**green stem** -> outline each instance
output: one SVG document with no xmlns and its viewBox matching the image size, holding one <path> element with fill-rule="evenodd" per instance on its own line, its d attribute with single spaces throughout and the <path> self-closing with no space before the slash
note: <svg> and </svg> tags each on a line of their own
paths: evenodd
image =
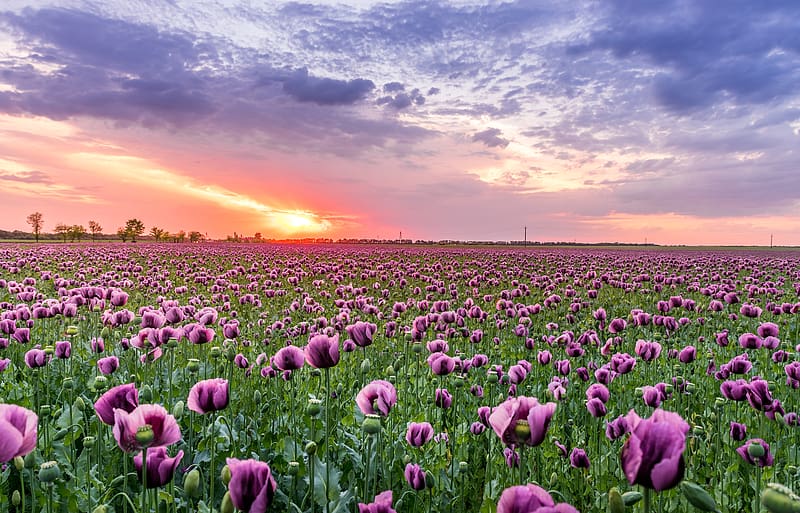
<svg viewBox="0 0 800 513">
<path fill-rule="evenodd" d="M 330 383 L 330 368 L 325 368 L 326 395 L 325 410 L 326 448 L 325 449 L 326 467 L 325 498 L 326 513 L 330 513 L 329 489 L 328 489 L 330 482 L 329 475 L 330 477 L 331 447 L 330 426 L 329 417 L 331 392 Z"/>
<path fill-rule="evenodd" d="M 646 487 L 644 488 L 643 499 L 643 505 L 644 513 L 650 513 L 651 511 L 651 489 Z"/>
<path fill-rule="evenodd" d="M 214 413 L 210 413 L 210 432 L 209 434 L 211 439 L 210 458 L 210 468 L 209 472 L 210 476 L 210 500 L 213 512 L 215 482 L 216 478 L 215 463 L 215 451 L 216 447 L 215 430 L 215 424 Z"/>
<path fill-rule="evenodd" d="M 146 446 L 142 451 L 142 480 L 141 503 L 141 513 L 145 513 L 148 511 L 147 506 L 147 450 L 148 450 Z"/>
</svg>

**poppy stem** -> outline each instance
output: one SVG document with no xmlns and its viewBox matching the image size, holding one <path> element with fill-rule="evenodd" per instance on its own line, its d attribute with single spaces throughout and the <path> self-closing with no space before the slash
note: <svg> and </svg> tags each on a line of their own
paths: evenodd
<svg viewBox="0 0 800 513">
<path fill-rule="evenodd" d="M 141 512 L 144 513 L 148 512 L 147 505 L 147 451 L 147 447 L 142 448 L 142 480 L 141 503 Z"/>
<path fill-rule="evenodd" d="M 646 487 L 644 488 L 643 499 L 643 505 L 644 513 L 650 513 L 651 511 L 651 489 Z"/>
<path fill-rule="evenodd" d="M 330 380 L 330 368 L 326 367 L 325 372 L 326 399 L 325 408 L 325 427 L 326 431 L 325 454 L 326 463 L 325 468 L 326 473 L 325 490 L 325 509 L 326 513 L 330 513 L 329 487 L 330 483 L 331 444 L 330 433 L 330 427 L 329 416 L 331 395 Z"/>
</svg>

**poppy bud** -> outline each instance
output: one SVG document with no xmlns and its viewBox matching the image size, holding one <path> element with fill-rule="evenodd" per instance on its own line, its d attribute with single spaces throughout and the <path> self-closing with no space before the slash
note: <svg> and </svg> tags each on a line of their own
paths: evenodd
<svg viewBox="0 0 800 513">
<path fill-rule="evenodd" d="M 42 419 L 43 418 L 49 417 L 52 410 L 50 405 L 42 405 L 39 411 L 39 415 Z"/>
<path fill-rule="evenodd" d="M 634 505 L 640 501 L 643 497 L 643 493 L 636 491 L 629 491 L 622 494 L 622 498 L 625 505 L 627 507 Z"/>
<path fill-rule="evenodd" d="M 682 491 L 688 502 L 701 511 L 705 511 L 714 512 L 718 511 L 714 500 L 708 492 L 700 486 L 694 483 L 687 481 L 683 481 L 680 486 Z"/>
<path fill-rule="evenodd" d="M 464 377 L 458 374 L 455 378 L 455 382 L 454 384 L 455 388 L 461 388 L 463 387 L 465 383 L 464 381 Z"/>
<path fill-rule="evenodd" d="M 370 360 L 367 358 L 362 361 L 362 362 L 360 366 L 360 369 L 362 373 L 367 374 L 369 373 L 371 369 L 371 365 Z"/>
<path fill-rule="evenodd" d="M 487 374 L 487 381 L 490 383 L 494 384 L 498 382 L 499 380 L 498 376 L 496 371 L 490 370 Z"/>
<path fill-rule="evenodd" d="M 427 488 L 432 489 L 434 488 L 434 475 L 431 471 L 427 471 L 426 474 L 426 484 Z"/>
<path fill-rule="evenodd" d="M 211 357 L 215 359 L 220 357 L 222 354 L 222 349 L 218 346 L 213 346 L 209 351 Z"/>
<path fill-rule="evenodd" d="M 229 486 L 228 485 L 231 479 L 231 473 L 230 469 L 228 465 L 224 465 L 220 473 L 220 479 L 225 486 Z"/>
<path fill-rule="evenodd" d="M 317 368 L 312 368 L 310 372 L 311 376 L 316 377 L 320 377 L 321 375 L 321 370 Z"/>
<path fill-rule="evenodd" d="M 24 468 L 24 459 L 20 456 L 15 456 L 13 460 L 14 467 L 19 471 L 21 472 Z"/>
<path fill-rule="evenodd" d="M 420 354 L 423 350 L 423 346 L 421 342 L 415 342 L 412 346 L 412 351 L 417 354 Z"/>
<path fill-rule="evenodd" d="M 99 505 L 93 509 L 92 512 L 93 513 L 107 513 L 107 506 L 105 505 Z"/>
<path fill-rule="evenodd" d="M 172 414 L 177 420 L 181 419 L 184 413 L 185 409 L 185 405 L 183 401 L 179 399 L 175 404 L 172 409 Z"/>
<path fill-rule="evenodd" d="M 101 338 L 105 339 L 110 337 L 111 333 L 110 327 L 106 326 L 101 330 Z"/>
<path fill-rule="evenodd" d="M 78 334 L 79 331 L 77 326 L 71 325 L 66 328 L 66 329 L 65 333 L 70 336 L 74 336 Z"/>
<path fill-rule="evenodd" d="M 96 377 L 95 378 L 92 387 L 96 392 L 101 392 L 105 390 L 107 386 L 107 378 L 101 375 Z"/>
<path fill-rule="evenodd" d="M 200 473 L 198 469 L 194 468 L 185 475 L 184 482 L 184 491 L 189 497 L 196 498 L 200 495 Z M 224 470 L 227 466 L 222 469 Z"/>
<path fill-rule="evenodd" d="M 220 508 L 220 513 L 234 513 L 235 509 L 233 503 L 231 499 L 230 492 L 226 491 L 221 503 Z"/>
<path fill-rule="evenodd" d="M 14 490 L 12 494 L 12 503 L 15 507 L 19 506 L 19 505 L 21 501 L 21 496 L 19 490 Z"/>
<path fill-rule="evenodd" d="M 152 402 L 153 397 L 153 393 L 152 388 L 148 385 L 144 385 L 139 392 L 139 398 L 142 403 L 148 403 Z M 98 378 L 100 377 L 102 376 L 98 376 Z"/>
<path fill-rule="evenodd" d="M 25 468 L 29 469 L 33 469 L 34 468 L 36 464 L 36 460 L 35 451 L 32 451 L 24 457 L 24 460 Z"/>
<path fill-rule="evenodd" d="M 460 461 L 459 464 L 459 472 L 466 472 L 468 469 L 468 463 L 465 461 Z"/>
<path fill-rule="evenodd" d="M 262 396 L 260 390 L 255 390 L 253 397 L 254 399 L 254 403 L 257 404 L 261 404 L 262 402 Z"/>
<path fill-rule="evenodd" d="M 615 486 L 609 490 L 608 499 L 609 499 L 607 511 L 609 513 L 625 513 L 625 504 L 619 491 Z"/>
<path fill-rule="evenodd" d="M 403 463 L 404 465 L 408 465 L 411 461 L 412 459 L 410 455 L 406 454 L 403 457 Z"/>
</svg>

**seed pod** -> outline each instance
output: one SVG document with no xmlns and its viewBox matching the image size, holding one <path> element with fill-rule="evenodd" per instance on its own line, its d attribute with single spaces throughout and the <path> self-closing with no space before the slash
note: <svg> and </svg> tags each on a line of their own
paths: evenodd
<svg viewBox="0 0 800 513">
<path fill-rule="evenodd" d="M 701 511 L 716 512 L 718 511 L 715 501 L 707 491 L 695 483 L 687 481 L 683 481 L 680 486 L 682 491 L 688 502 Z"/>
<path fill-rule="evenodd" d="M 362 428 L 366 433 L 371 435 L 376 434 L 381 431 L 381 420 L 379 416 L 372 414 L 367 414 L 362 424 Z"/>
<path fill-rule="evenodd" d="M 58 441 L 62 440 L 66 435 L 68 433 L 68 429 L 64 428 L 63 428 L 59 430 L 53 435 L 53 440 Z"/>
<path fill-rule="evenodd" d="M 44 483 L 51 483 L 61 477 L 61 471 L 56 461 L 49 461 L 41 464 L 38 476 L 39 480 Z"/>
<path fill-rule="evenodd" d="M 770 513 L 800 513 L 800 496 L 796 495 L 788 488 L 782 485 L 775 483 L 768 483 L 761 494 L 761 503 Z"/>
<path fill-rule="evenodd" d="M 316 453 L 317 449 L 317 444 L 313 441 L 309 441 L 305 446 L 304 450 L 307 455 L 312 456 Z"/>
<path fill-rule="evenodd" d="M 107 506 L 105 505 L 99 505 L 93 509 L 92 512 L 93 513 L 106 513 L 107 511 Z"/>
</svg>

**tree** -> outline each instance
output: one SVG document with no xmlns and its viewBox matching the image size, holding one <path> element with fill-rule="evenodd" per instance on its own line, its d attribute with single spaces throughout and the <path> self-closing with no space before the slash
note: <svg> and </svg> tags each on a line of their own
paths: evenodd
<svg viewBox="0 0 800 513">
<path fill-rule="evenodd" d="M 96 237 L 98 234 L 102 234 L 102 226 L 97 222 L 93 220 L 89 220 L 89 230 L 91 233 L 92 237 L 92 241 L 95 241 Z"/>
<path fill-rule="evenodd" d="M 117 235 L 121 240 L 124 244 L 126 242 L 129 236 L 129 234 L 125 227 L 119 227 L 117 230 Z"/>
<path fill-rule="evenodd" d="M 125 227 L 125 231 L 132 242 L 136 242 L 136 238 L 142 235 L 145 231 L 145 227 L 141 220 L 134 218 L 127 220 Z"/>
<path fill-rule="evenodd" d="M 39 235 L 43 226 L 43 214 L 37 211 L 38 212 L 31 213 L 27 218 L 27 223 L 32 227 L 35 237 L 37 244 L 39 241 Z"/>
<path fill-rule="evenodd" d="M 68 228 L 69 237 L 72 242 L 76 241 L 80 241 L 82 237 L 86 235 L 86 228 L 81 225 L 73 225 Z"/>
<path fill-rule="evenodd" d="M 67 239 L 70 233 L 70 227 L 63 223 L 58 223 L 55 227 L 54 231 L 62 238 L 65 243 L 67 242 Z"/>
<path fill-rule="evenodd" d="M 186 235 L 185 231 L 181 230 L 180 231 L 175 234 L 174 233 L 174 238 L 175 242 L 182 243 L 186 240 Z"/>
<path fill-rule="evenodd" d="M 197 231 L 191 231 L 188 236 L 189 236 L 189 241 L 193 243 L 202 241 L 204 238 L 203 234 Z"/>
<path fill-rule="evenodd" d="M 260 242 L 262 239 L 262 235 L 260 232 L 256 232 L 254 236 L 254 238 L 256 242 Z"/>
<path fill-rule="evenodd" d="M 164 230 L 159 228 L 154 226 L 155 227 L 152 227 L 150 231 L 150 235 L 154 237 L 155 241 L 158 242 L 163 238 L 165 238 L 169 234 Z"/>
</svg>

